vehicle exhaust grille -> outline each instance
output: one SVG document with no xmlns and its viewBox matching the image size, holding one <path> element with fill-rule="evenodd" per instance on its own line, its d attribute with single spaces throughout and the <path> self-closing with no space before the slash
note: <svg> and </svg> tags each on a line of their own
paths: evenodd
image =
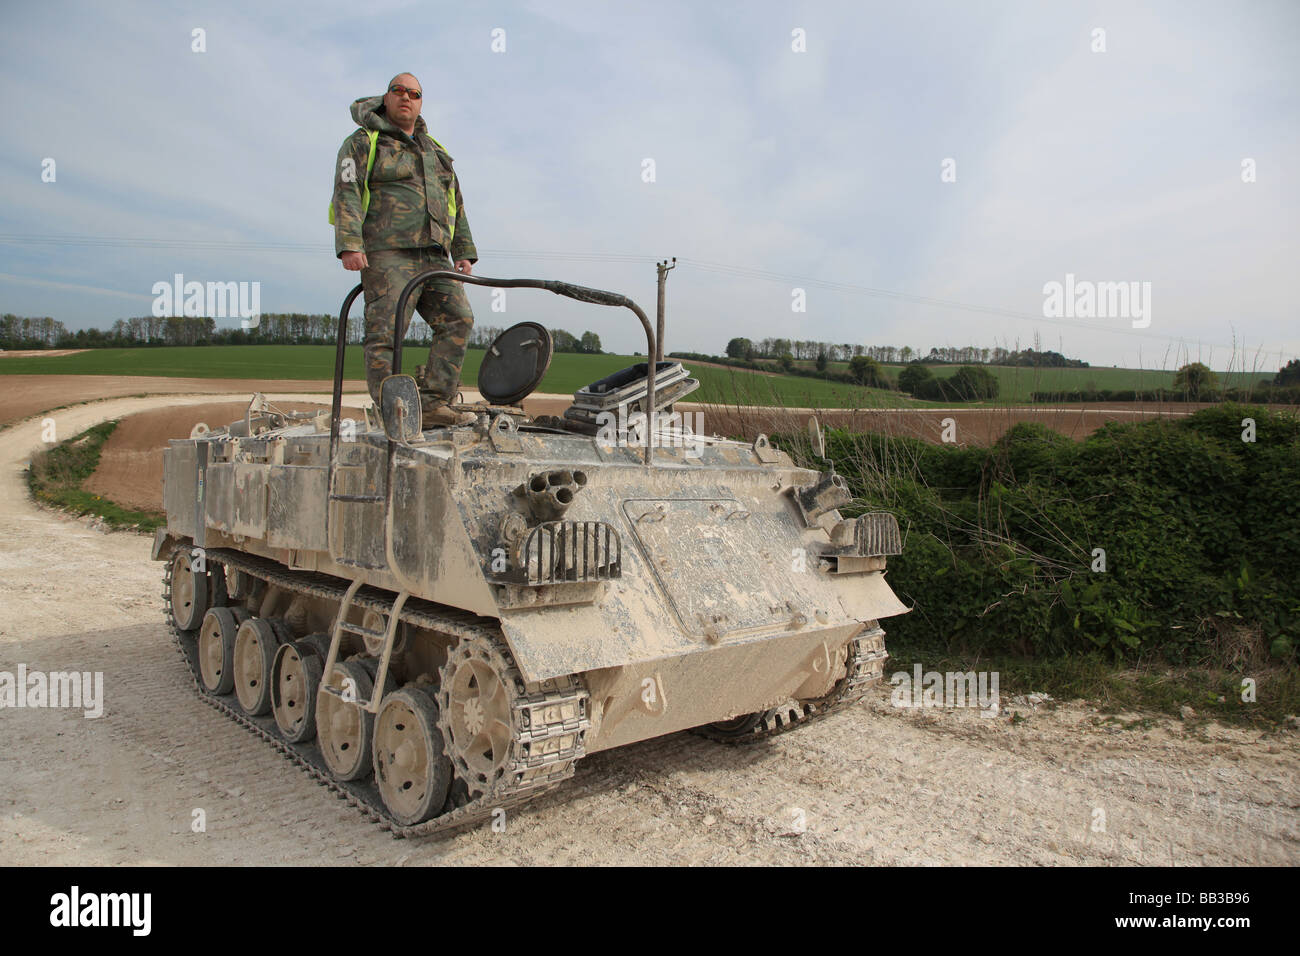
<svg viewBox="0 0 1300 956">
<path fill-rule="evenodd" d="M 876 556 L 897 555 L 902 553 L 902 543 L 897 518 L 892 514 L 884 512 L 873 512 L 858 517 L 855 530 L 855 545 L 857 554 L 865 556 Z"/>
<path fill-rule="evenodd" d="M 528 585 L 541 585 L 572 582 L 597 582 L 621 577 L 621 542 L 618 532 L 609 523 L 601 521 L 553 521 L 540 524 L 530 530 L 519 551 L 520 566 L 495 577 L 499 580 Z"/>
</svg>

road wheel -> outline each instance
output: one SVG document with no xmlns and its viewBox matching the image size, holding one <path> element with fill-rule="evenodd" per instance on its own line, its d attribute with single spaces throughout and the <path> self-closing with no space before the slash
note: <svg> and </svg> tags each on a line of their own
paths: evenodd
<svg viewBox="0 0 1300 956">
<path fill-rule="evenodd" d="M 206 692 L 213 695 L 229 694 L 234 687 L 234 673 L 233 659 L 236 635 L 240 625 L 235 616 L 227 607 L 211 608 L 203 617 L 198 638 L 198 659 L 201 683 Z"/>
<path fill-rule="evenodd" d="M 325 685 L 345 694 L 347 698 L 321 690 L 316 704 L 316 723 L 318 743 L 324 760 L 331 773 L 340 781 L 350 781 L 364 778 L 372 772 L 372 744 L 374 717 L 361 706 L 369 700 L 373 691 L 373 681 L 367 670 L 357 661 L 346 661 L 335 665 Z"/>
<path fill-rule="evenodd" d="M 271 675 L 272 713 L 281 732 L 288 741 L 296 743 L 311 740 L 316 734 L 315 712 L 324 660 L 313 647 L 303 642 L 291 642 L 280 645 L 276 652 Z"/>
<path fill-rule="evenodd" d="M 728 741 L 740 741 L 751 735 L 754 730 L 771 711 L 763 711 L 740 716 L 728 721 L 716 722 L 707 725 L 701 729 L 704 734 L 712 739 Z"/>
<path fill-rule="evenodd" d="M 241 708 L 251 716 L 263 715 L 271 711 L 272 697 L 271 673 L 279 643 L 275 632 L 270 622 L 262 618 L 249 618 L 240 625 L 236 634 L 233 657 L 234 689 Z"/>
<path fill-rule="evenodd" d="M 440 811 L 447 799 L 453 776 L 452 765 L 444 750 L 443 736 L 438 726 L 436 702 L 424 690 L 409 685 L 386 696 L 375 720 L 373 745 L 375 778 L 385 805 L 397 823 L 409 826 L 425 821 Z"/>
</svg>

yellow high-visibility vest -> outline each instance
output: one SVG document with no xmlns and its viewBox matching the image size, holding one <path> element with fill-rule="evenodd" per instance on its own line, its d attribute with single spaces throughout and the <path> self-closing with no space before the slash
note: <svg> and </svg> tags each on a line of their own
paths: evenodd
<svg viewBox="0 0 1300 956">
<path fill-rule="evenodd" d="M 365 180 L 362 189 L 362 201 L 363 221 L 367 211 L 370 199 L 370 193 L 368 182 L 374 164 L 379 131 L 375 130 L 368 131 L 369 147 Z M 454 174 L 447 191 L 448 227 L 448 236 L 449 242 L 454 236 L 455 226 L 458 208 L 455 197 L 455 179 Z M 335 216 L 333 203 L 331 199 L 328 221 L 332 226 L 335 222 Z M 432 142 L 440 149 L 446 150 L 430 134 L 426 134 Z"/>
</svg>

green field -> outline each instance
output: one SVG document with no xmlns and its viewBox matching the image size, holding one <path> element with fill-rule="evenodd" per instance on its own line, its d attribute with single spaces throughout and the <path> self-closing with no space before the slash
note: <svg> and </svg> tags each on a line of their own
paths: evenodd
<svg viewBox="0 0 1300 956">
<path fill-rule="evenodd" d="M 93 374 L 199 378 L 320 380 L 332 378 L 335 349 L 331 346 L 250 346 L 165 347 L 130 349 L 95 349 L 68 356 L 0 358 L 0 374 Z M 772 375 L 695 364 L 685 363 L 702 386 L 690 399 L 703 402 L 825 407 L 871 407 L 918 404 L 905 395 L 792 376 Z M 556 353 L 538 391 L 565 394 L 645 359 L 633 356 Z M 361 346 L 349 346 L 345 360 L 345 379 L 356 381 L 365 379 Z M 463 382 L 473 387 L 484 351 L 469 350 L 463 370 Z M 427 349 L 409 344 L 404 350 L 404 364 L 409 371 L 427 356 Z"/>
<path fill-rule="evenodd" d="M 130 349 L 93 349 L 69 356 L 0 358 L 0 374 L 98 374 L 204 378 L 322 380 L 333 377 L 333 346 L 266 345 L 250 346 L 165 347 Z M 686 360 L 686 365 L 702 386 L 691 398 L 703 402 L 822 407 L 870 407 L 929 406 L 939 403 L 919 402 L 899 392 L 861 388 L 799 376 L 762 374 L 746 370 L 704 365 Z M 1001 391 L 996 400 L 982 404 L 1000 405 L 1030 402 L 1032 392 L 1101 389 L 1151 389 L 1173 386 L 1174 371 L 1110 368 L 1040 368 L 985 366 L 999 379 Z M 568 394 L 621 368 L 643 360 L 635 356 L 557 353 L 539 391 Z M 361 346 L 348 347 L 344 375 L 353 382 L 364 379 Z M 467 386 L 475 384 L 483 350 L 468 351 L 463 378 Z M 1223 385 L 1244 385 L 1266 376 L 1259 374 L 1219 375 Z M 428 353 L 419 345 L 408 345 L 403 356 L 409 370 Z M 948 377 L 958 366 L 930 365 L 937 377 Z M 903 365 L 884 365 L 884 372 L 895 382 Z M 833 371 L 845 371 L 847 363 L 830 363 Z"/>
<path fill-rule="evenodd" d="M 1153 390 L 1159 388 L 1172 388 L 1176 370 L 1117 368 L 1104 366 L 1081 368 L 1043 368 L 1004 366 L 980 366 L 988 369 L 999 380 L 1000 392 L 994 404 L 1031 402 L 1032 392 L 1057 392 L 1103 390 Z M 1273 378 L 1269 369 L 1253 373 L 1231 373 L 1217 372 L 1221 385 L 1245 387 Z M 959 365 L 926 364 L 937 378 L 946 378 L 955 372 Z M 905 365 L 901 364 L 882 364 L 882 370 L 895 383 Z M 841 373 L 848 372 L 848 362 L 832 362 L 827 364 L 830 371 Z M 811 361 L 798 361 L 795 365 L 811 369 L 816 364 Z"/>
<path fill-rule="evenodd" d="M 999 380 L 999 402 L 1030 402 L 1032 392 L 1106 389 L 1117 390 L 1148 390 L 1172 387 L 1175 371 L 1112 368 L 1108 367 L 1072 368 L 1043 368 L 1000 366 L 984 366 Z M 952 374 L 958 366 L 931 366 L 932 372 L 942 379 Z M 903 365 L 883 366 L 890 379 L 896 382 Z"/>
<path fill-rule="evenodd" d="M 995 401 L 970 404 L 991 405 L 1030 403 L 1033 392 L 1111 389 L 1149 390 L 1172 387 L 1176 371 L 1103 367 L 1075 368 L 1042 368 L 1003 366 L 980 366 L 988 369 L 998 380 L 1000 391 Z M 915 401 L 904 394 L 873 389 L 868 391 L 874 395 L 889 397 L 883 404 L 898 405 L 932 406 L 946 403 Z M 1220 373 L 1220 381 L 1225 385 L 1244 385 L 1268 375 L 1227 375 Z M 927 365 L 937 378 L 946 378 L 954 373 L 960 365 Z M 781 379 L 788 382 L 821 385 L 846 390 L 846 386 L 783 375 Z M 900 372 L 905 366 L 901 364 L 888 364 L 880 366 L 890 380 L 896 383 Z M 848 372 L 848 362 L 832 362 L 828 364 L 828 371 L 843 373 Z M 797 361 L 796 366 L 811 369 L 815 364 L 811 361 Z M 707 373 L 723 369 L 705 369 Z M 878 396 L 873 403 L 881 403 Z"/>
</svg>

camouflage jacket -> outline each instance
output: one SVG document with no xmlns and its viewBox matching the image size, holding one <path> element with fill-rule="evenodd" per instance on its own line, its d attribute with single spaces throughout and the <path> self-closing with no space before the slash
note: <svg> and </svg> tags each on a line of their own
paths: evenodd
<svg viewBox="0 0 1300 956">
<path fill-rule="evenodd" d="M 423 118 L 418 116 L 413 137 L 409 137 L 388 120 L 382 109 L 383 96 L 360 98 L 351 105 L 351 115 L 360 128 L 344 141 L 336 162 L 333 201 L 336 256 L 347 252 L 440 246 L 449 252 L 452 260 L 478 260 L 451 157 L 432 141 Z M 362 214 L 362 193 L 369 152 L 368 130 L 379 130 L 375 158 L 369 179 L 370 197 L 367 212 Z M 448 238 L 447 186 L 454 185 L 457 211 L 453 238 Z"/>
</svg>

